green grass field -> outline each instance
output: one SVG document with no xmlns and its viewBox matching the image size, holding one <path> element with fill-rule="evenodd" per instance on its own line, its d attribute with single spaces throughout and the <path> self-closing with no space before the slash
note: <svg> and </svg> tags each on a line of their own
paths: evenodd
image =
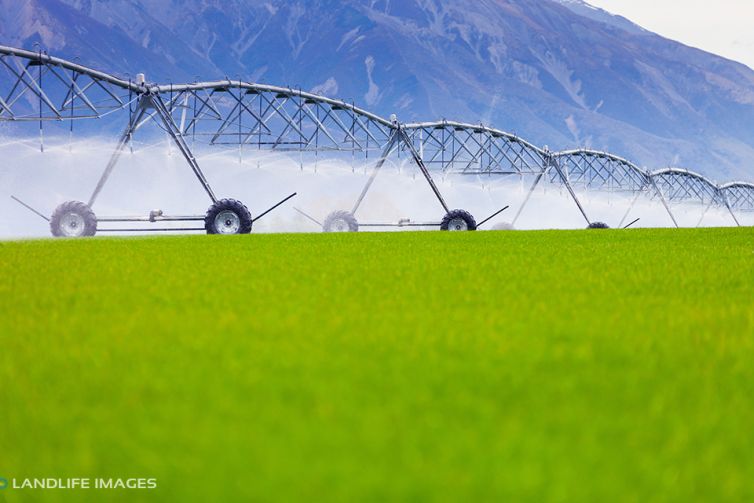
<svg viewBox="0 0 754 503">
<path fill-rule="evenodd" d="M 0 477 L 155 477 L 157 490 L 81 491 L 0 490 L 0 501 L 531 501 L 754 501 L 754 229 L 549 232 L 405 233 L 61 240 L 0 243 Z"/>
</svg>

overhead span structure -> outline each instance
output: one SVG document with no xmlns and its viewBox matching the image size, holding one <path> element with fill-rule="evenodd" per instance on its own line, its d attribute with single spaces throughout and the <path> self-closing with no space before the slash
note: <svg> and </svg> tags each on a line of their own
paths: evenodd
<svg viewBox="0 0 754 503">
<path fill-rule="evenodd" d="M 91 210 L 133 134 L 147 123 L 155 123 L 168 133 L 214 206 L 222 202 L 215 194 L 192 151 L 193 142 L 280 151 L 359 157 L 374 163 L 372 174 L 350 212 L 352 218 L 388 157 L 396 152 L 407 152 L 419 169 L 447 216 L 452 212 L 434 181 L 431 172 L 466 175 L 531 176 L 535 179 L 515 218 L 519 217 L 536 186 L 543 181 L 564 185 L 586 221 L 591 223 L 573 188 L 641 194 L 646 193 L 661 199 L 672 218 L 669 203 L 691 200 L 706 206 L 726 206 L 735 219 L 734 211 L 754 211 L 754 185 L 742 182 L 718 186 L 696 173 L 675 169 L 646 172 L 627 160 L 607 153 L 580 149 L 554 153 L 509 133 L 482 125 L 447 121 L 402 124 L 393 116 L 388 120 L 347 102 L 294 89 L 232 80 L 177 84 L 151 84 L 141 74 L 124 79 L 37 51 L 0 46 L 0 121 L 39 121 L 43 149 L 43 124 L 48 121 L 71 121 L 95 119 L 119 112 L 129 117 L 111 158 L 85 206 Z M 149 222 L 185 220 L 150 213 Z M 208 233 L 214 225 L 207 220 L 209 213 L 203 217 L 193 216 L 184 221 L 204 221 Z M 140 222 L 146 219 L 101 218 L 99 222 Z M 251 229 L 251 216 L 248 225 L 229 225 L 227 231 Z M 246 215 L 240 215 L 241 224 L 245 223 Z"/>
<path fill-rule="evenodd" d="M 0 46 L 0 64 L 2 83 L 0 98 L 0 120 L 29 121 L 96 119 L 112 111 L 126 108 L 131 100 L 144 89 L 133 81 L 126 80 L 39 52 Z"/>
<path fill-rule="evenodd" d="M 585 149 L 575 149 L 556 153 L 555 157 L 560 165 L 569 183 L 578 188 L 607 192 L 628 193 L 634 194 L 632 201 L 620 222 L 618 226 L 622 227 L 629 214 L 642 194 L 653 194 L 658 196 L 673 222 L 677 226 L 677 222 L 665 198 L 654 183 L 650 174 L 626 159 L 604 152 Z"/>
<path fill-rule="evenodd" d="M 407 138 L 406 143 L 410 144 L 428 168 L 447 174 L 464 175 L 481 175 L 518 178 L 533 177 L 534 181 L 512 221 L 514 226 L 538 184 L 549 175 L 567 188 L 580 212 L 588 224 L 590 221 L 568 180 L 550 151 L 536 146 L 516 135 L 480 124 L 473 124 L 444 120 L 433 122 L 409 123 L 402 126 L 406 133 Z"/>
<path fill-rule="evenodd" d="M 612 192 L 637 192 L 645 190 L 649 184 L 648 174 L 631 162 L 620 157 L 604 152 L 582 149 L 557 152 L 555 156 L 569 181 L 575 187 L 580 187 L 584 189 Z"/>
<path fill-rule="evenodd" d="M 673 168 L 667 168 L 650 173 L 651 178 L 669 201 L 688 201 L 697 202 L 703 204 L 723 204 L 720 192 L 720 188 L 713 182 L 699 173 L 683 169 Z"/>
<path fill-rule="evenodd" d="M 713 207 L 725 208 L 730 214 L 737 226 L 741 224 L 726 199 L 720 187 L 704 176 L 699 173 L 683 169 L 673 168 L 667 168 L 651 172 L 649 175 L 660 197 L 672 203 L 695 203 L 703 205 L 704 209 L 697 224 L 699 227 L 707 212 Z"/>
<path fill-rule="evenodd" d="M 734 210 L 750 212 L 754 212 L 754 184 L 745 182 L 731 182 L 720 187 L 720 191 L 728 205 Z"/>
</svg>

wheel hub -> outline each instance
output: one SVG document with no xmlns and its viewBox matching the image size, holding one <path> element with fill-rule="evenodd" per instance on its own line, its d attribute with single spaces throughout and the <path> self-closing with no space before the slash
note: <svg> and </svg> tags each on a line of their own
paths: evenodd
<svg viewBox="0 0 754 503">
<path fill-rule="evenodd" d="M 460 218 L 454 218 L 449 222 L 448 226 L 448 230 L 453 231 L 468 231 L 468 225 L 464 219 Z"/>
<path fill-rule="evenodd" d="M 219 234 L 238 234 L 241 224 L 240 217 L 234 212 L 227 210 L 219 213 L 215 218 L 215 226 Z"/>
<path fill-rule="evenodd" d="M 85 230 L 85 222 L 83 216 L 76 213 L 68 213 L 61 218 L 60 228 L 63 234 L 68 237 L 77 237 L 82 236 Z"/>
<path fill-rule="evenodd" d="M 332 231 L 335 232 L 349 232 L 350 228 L 350 227 L 347 221 L 343 219 L 337 219 L 333 221 L 332 226 Z"/>
</svg>

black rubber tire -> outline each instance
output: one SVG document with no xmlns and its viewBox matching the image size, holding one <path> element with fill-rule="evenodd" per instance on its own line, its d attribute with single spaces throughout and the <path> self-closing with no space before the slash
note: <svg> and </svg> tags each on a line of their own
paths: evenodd
<svg viewBox="0 0 754 503">
<path fill-rule="evenodd" d="M 354 215 L 350 212 L 342 210 L 336 211 L 329 214 L 326 218 L 323 225 L 323 232 L 329 233 L 332 232 L 359 232 L 359 225 Z"/>
<path fill-rule="evenodd" d="M 458 209 L 452 210 L 446 214 L 442 221 L 440 228 L 443 231 L 459 231 L 465 229 L 451 228 L 452 226 L 451 222 L 460 219 L 464 221 L 466 225 L 466 231 L 477 231 L 477 225 L 473 216 L 468 211 Z"/>
<path fill-rule="evenodd" d="M 53 213 L 50 220 L 50 226 L 53 237 L 87 237 L 94 236 L 97 231 L 97 220 L 96 216 L 89 206 L 82 202 L 78 201 L 68 201 L 58 206 Z M 75 215 L 81 217 L 73 221 L 66 224 L 66 216 Z M 83 226 L 79 224 L 83 222 Z"/>
<path fill-rule="evenodd" d="M 610 228 L 606 223 L 602 222 L 591 222 L 587 228 L 588 229 L 608 229 Z"/>
<path fill-rule="evenodd" d="M 250 212 L 246 206 L 238 200 L 232 199 L 222 199 L 211 205 L 206 214 L 205 219 L 205 229 L 208 234 L 248 234 L 252 231 L 253 220 Z M 230 212 L 237 217 L 237 227 L 234 231 L 235 224 L 235 219 L 231 218 L 225 226 L 218 225 L 217 216 L 224 212 Z"/>
</svg>

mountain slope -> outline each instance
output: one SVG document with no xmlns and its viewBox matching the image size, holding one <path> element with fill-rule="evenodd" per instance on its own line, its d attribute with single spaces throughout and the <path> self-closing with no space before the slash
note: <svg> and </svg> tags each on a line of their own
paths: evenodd
<svg viewBox="0 0 754 503">
<path fill-rule="evenodd" d="M 555 0 L 559 3 L 568 8 L 578 15 L 603 23 L 610 25 L 634 34 L 645 34 L 649 33 L 645 29 L 622 16 L 612 14 L 602 9 L 593 6 L 582 0 Z"/>
<path fill-rule="evenodd" d="M 84 63 L 118 73 L 146 71 L 150 80 L 172 81 L 230 77 L 298 87 L 355 102 L 385 116 L 395 112 L 403 121 L 443 118 L 490 123 L 556 149 L 583 146 L 612 151 L 647 166 L 683 165 L 719 178 L 750 178 L 754 156 L 754 72 L 745 66 L 659 37 L 625 20 L 575 0 L 308 0 L 167 0 L 159 3 L 142 0 L 27 0 L 20 5 L 15 0 L 2 0 L 2 42 L 26 47 L 39 40 L 54 53 L 67 57 L 80 56 Z M 23 11 L 12 20 L 7 19 L 11 10 Z"/>
</svg>

